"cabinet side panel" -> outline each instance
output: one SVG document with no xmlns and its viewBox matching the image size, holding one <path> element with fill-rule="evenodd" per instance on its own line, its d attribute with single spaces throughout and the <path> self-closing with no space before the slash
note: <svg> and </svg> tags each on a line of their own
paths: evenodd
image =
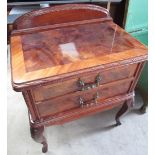
<svg viewBox="0 0 155 155">
<path fill-rule="evenodd" d="M 30 94 L 30 93 L 29 89 L 28 91 L 23 91 L 22 94 L 26 103 L 26 104 L 28 108 L 28 110 L 30 113 L 33 121 L 35 121 L 39 119 L 39 116 L 36 109 L 33 101 Z"/>
<path fill-rule="evenodd" d="M 138 63 L 138 64 L 137 68 L 135 72 L 135 77 L 134 75 L 135 78 L 130 87 L 128 92 L 130 92 L 134 91 L 134 90 L 136 86 L 140 76 L 144 67 L 146 61 L 142 62 Z"/>
</svg>

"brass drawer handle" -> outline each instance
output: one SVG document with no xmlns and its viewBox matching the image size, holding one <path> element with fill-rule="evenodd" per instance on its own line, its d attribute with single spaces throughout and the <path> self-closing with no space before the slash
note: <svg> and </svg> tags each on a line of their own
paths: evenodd
<svg viewBox="0 0 155 155">
<path fill-rule="evenodd" d="M 84 99 L 80 96 L 79 100 L 79 104 L 81 108 L 88 107 L 89 107 L 95 104 L 96 106 L 97 104 L 97 100 L 99 97 L 99 93 L 97 92 L 94 97 L 91 101 L 88 101 L 84 102 Z"/>
<path fill-rule="evenodd" d="M 80 79 L 78 81 L 78 85 L 80 86 L 80 90 L 83 91 L 84 90 L 88 90 L 99 86 L 100 82 L 102 79 L 101 75 L 99 74 L 98 74 L 95 79 L 95 82 L 93 83 L 86 83 Z"/>
</svg>

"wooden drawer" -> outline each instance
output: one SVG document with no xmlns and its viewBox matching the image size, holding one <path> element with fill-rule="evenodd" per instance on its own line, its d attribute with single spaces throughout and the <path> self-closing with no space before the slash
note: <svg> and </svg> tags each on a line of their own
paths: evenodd
<svg viewBox="0 0 155 155">
<path fill-rule="evenodd" d="M 93 89 L 93 92 L 92 90 L 82 91 L 78 91 L 78 92 L 59 97 L 41 102 L 36 102 L 36 106 L 38 110 L 41 117 L 44 117 L 54 115 L 59 113 L 77 108 L 87 107 L 92 106 L 94 106 L 99 103 L 98 102 L 99 99 L 104 99 L 120 95 L 127 93 L 128 90 L 133 79 L 134 78 L 129 78 L 131 79 L 126 79 L 118 81 L 119 82 L 114 82 L 107 84 L 103 85 Z M 98 97 L 96 96 L 98 93 Z"/>
<path fill-rule="evenodd" d="M 128 65 L 120 67 L 114 68 L 100 72 L 96 72 L 90 75 L 79 77 L 66 81 L 57 83 L 55 84 L 40 86 L 36 87 L 32 89 L 32 95 L 35 101 L 41 101 L 66 94 L 75 92 L 81 89 L 81 88 L 78 82 L 79 82 L 79 78 L 86 84 L 84 85 L 91 84 L 92 84 L 96 82 L 96 78 L 99 74 L 101 78 L 99 84 L 102 85 L 106 83 L 109 83 L 114 81 L 131 77 L 133 77 L 137 67 L 137 64 L 131 64 L 133 65 Z"/>
</svg>

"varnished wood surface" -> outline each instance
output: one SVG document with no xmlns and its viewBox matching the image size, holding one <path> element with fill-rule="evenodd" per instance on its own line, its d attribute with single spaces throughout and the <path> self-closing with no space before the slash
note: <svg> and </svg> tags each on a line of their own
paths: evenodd
<svg viewBox="0 0 155 155">
<path fill-rule="evenodd" d="M 30 117 L 30 121 L 32 124 L 32 126 L 37 127 L 44 125 L 47 126 L 54 125 L 58 125 L 81 118 L 85 116 L 88 116 L 96 113 L 99 112 L 106 110 L 111 109 L 119 105 L 125 103 L 123 102 L 129 99 L 134 97 L 134 93 L 132 92 L 124 95 L 120 95 L 115 97 L 109 98 L 103 101 L 104 100 L 100 100 L 100 101 L 98 105 L 86 108 L 82 108 L 74 109 L 70 111 L 68 111 L 62 112 L 54 116 L 48 117 L 44 119 L 41 121 L 36 121 L 34 124 L 34 122 L 31 118 L 31 114 Z"/>
<path fill-rule="evenodd" d="M 108 85 L 108 84 L 104 86 L 104 85 L 97 88 L 92 91 L 93 90 L 90 90 L 82 92 L 78 91 L 74 93 L 62 96 L 49 100 L 48 100 L 41 102 L 36 103 L 36 106 L 38 109 L 40 116 L 43 117 L 51 116 L 55 114 L 60 113 L 64 111 L 72 110 L 75 108 L 80 108 L 79 98 L 82 97 L 86 105 L 88 102 L 88 108 L 91 103 L 93 107 L 95 105 L 94 101 L 94 97 L 98 92 L 99 97 L 96 101 L 100 103 L 100 99 L 101 99 L 103 103 L 105 99 L 116 96 L 120 95 L 125 94 L 127 93 L 132 80 L 134 79 L 132 77 L 131 79 L 121 80 L 118 82 L 113 82 L 113 83 Z"/>
<path fill-rule="evenodd" d="M 30 122 L 32 138 L 43 145 L 43 152 L 47 151 L 48 147 L 46 139 L 43 135 L 44 126 L 59 124 L 61 124 L 98 112 L 110 109 L 121 104 L 125 105 L 125 101 L 132 99 L 133 101 L 134 94 L 133 92 L 143 67 L 144 63 L 147 59 L 147 48 L 114 23 L 112 21 L 107 10 L 93 5 L 71 5 L 60 6 L 43 9 L 38 11 L 34 11 L 23 16 L 16 21 L 14 27 L 16 30 L 12 33 L 11 42 L 11 58 L 12 82 L 14 90 L 18 91 L 22 91 L 25 100 L 30 114 Z M 80 78 L 84 83 L 84 84 L 93 86 L 88 89 L 81 89 L 77 83 Z M 126 106 L 118 114 L 116 121 L 118 122 L 120 116 L 127 110 Z M 90 84 L 97 82 L 96 81 L 97 74 L 101 76 L 101 80 L 95 86 Z M 82 98 L 82 102 L 80 102 L 80 98 Z"/>
<path fill-rule="evenodd" d="M 32 110 L 31 112 L 34 119 L 40 119 L 39 112 L 34 104 L 36 102 L 58 96 L 65 95 L 63 91 L 59 91 L 59 84 L 68 87 L 66 94 L 76 90 L 75 87 L 75 82 L 72 87 L 72 81 L 76 81 L 77 79 L 85 76 L 84 80 L 91 83 L 93 79 L 86 75 L 88 74 L 92 77 L 97 73 L 101 73 L 107 69 L 112 71 L 107 71 L 107 74 L 103 74 L 104 78 L 103 83 L 114 81 L 132 76 L 136 79 L 132 83 L 130 91 L 133 91 L 137 78 L 137 74 L 140 70 L 136 67 L 139 62 L 145 61 L 147 58 L 147 48 L 111 21 L 97 20 L 95 19 L 106 18 L 110 18 L 109 14 L 105 9 L 92 7 L 86 5 L 82 17 L 78 23 L 78 17 L 74 13 L 74 18 L 70 16 L 67 22 L 65 18 L 56 19 L 53 15 L 54 11 L 50 11 L 52 8 L 45 9 L 25 15 L 16 21 L 17 30 L 23 30 L 23 34 L 17 33 L 16 35 L 12 35 L 11 40 L 11 52 L 12 74 L 12 80 L 14 89 L 17 90 L 22 91 L 25 96 L 28 107 Z M 61 6 L 56 8 L 60 17 L 62 13 L 68 15 L 68 9 L 63 9 Z M 67 5 L 67 7 L 71 6 L 73 12 L 81 11 L 81 5 L 75 5 L 75 7 L 71 5 Z M 42 28 L 42 26 L 56 25 L 61 23 L 66 25 L 65 26 L 57 27 L 46 27 Z M 126 72 L 117 69 L 117 67 L 125 66 L 127 66 Z M 53 96 L 47 94 L 51 94 L 54 90 L 58 90 Z M 91 19 L 87 18 L 88 14 L 94 16 Z M 26 21 L 25 28 L 23 24 L 24 20 Z M 36 20 L 40 18 L 44 20 L 38 20 L 38 25 Z M 77 22 L 72 25 L 69 25 L 73 22 Z M 51 90 L 47 87 L 54 87 Z M 70 87 L 65 84 L 70 83 Z M 84 20 L 84 24 L 80 22 Z M 132 67 L 132 63 L 136 68 Z M 29 89 L 26 92 L 25 88 Z M 31 31 L 33 27 L 34 32 Z M 42 18 L 46 16 L 46 19 Z M 54 23 L 51 23 L 52 19 Z M 35 33 L 35 27 L 37 30 Z M 89 19 L 89 24 L 87 23 Z"/>
<path fill-rule="evenodd" d="M 15 29 L 19 30 L 20 29 L 25 29 L 43 26 L 50 25 L 60 24 L 73 22 L 78 21 L 90 20 L 95 19 L 111 18 L 109 14 L 108 10 L 102 7 L 94 5 L 82 4 L 77 4 L 71 5 L 73 4 L 65 4 L 67 5 L 62 5 L 51 7 L 49 7 L 34 11 L 28 13 L 22 16 L 15 21 L 14 28 Z"/>
<path fill-rule="evenodd" d="M 89 75 L 82 76 L 77 77 L 70 80 L 53 84 L 39 85 L 33 88 L 32 90 L 32 94 L 35 101 L 40 101 L 51 98 L 64 95 L 66 94 L 75 92 L 80 90 L 81 88 L 79 85 L 78 80 L 79 82 L 79 77 L 80 77 L 80 81 L 81 80 L 86 84 L 94 84 L 97 76 L 98 74 L 101 78 L 101 80 L 99 84 L 101 85 L 115 81 L 127 78 L 134 77 L 137 67 L 137 64 L 134 64 L 130 65 L 126 65 L 122 67 L 119 67 L 102 71 L 100 72 L 96 72 L 92 74 L 87 74 Z"/>
<path fill-rule="evenodd" d="M 133 49 L 141 49 L 141 47 L 138 47 L 138 41 L 133 43 L 132 37 L 128 35 L 124 32 L 117 32 L 117 25 L 116 30 L 112 28 L 106 23 L 96 23 L 94 24 L 90 24 L 80 25 L 72 27 L 63 28 L 51 30 L 30 34 L 26 34 L 21 37 L 21 41 L 26 72 L 31 72 L 52 67 L 62 66 L 68 64 L 81 61 L 90 59 L 95 58 L 106 55 L 120 52 Z"/>
<path fill-rule="evenodd" d="M 28 34 L 20 36 L 13 36 L 11 39 L 12 68 L 13 82 L 14 84 L 19 85 L 33 81 L 49 77 L 53 77 L 59 75 L 71 72 L 75 72 L 83 69 L 87 69 L 96 66 L 103 65 L 115 62 L 122 61 L 126 59 L 131 59 L 132 62 L 135 57 L 143 58 L 143 60 L 147 60 L 147 49 L 140 43 L 119 28 L 118 27 L 119 32 L 115 32 L 107 23 L 92 24 L 92 29 L 90 25 L 82 25 L 81 30 L 73 28 L 73 30 L 70 28 L 65 29 L 53 30 L 32 34 Z M 83 31 L 84 26 L 88 27 Z M 98 27 L 94 29 L 94 25 Z M 49 32 L 52 31 L 52 33 Z"/>
<path fill-rule="evenodd" d="M 110 18 L 109 14 L 106 9 L 89 5 L 64 5 L 66 6 L 61 6 L 42 9 L 38 11 L 34 11 L 25 15 L 18 19 L 15 23 L 17 30 L 23 30 L 23 34 L 12 35 L 11 40 L 11 52 L 12 76 L 13 86 L 15 90 L 19 90 L 25 87 L 43 83 L 48 81 L 61 80 L 84 71 L 88 72 L 94 68 L 101 67 L 105 68 L 105 65 L 112 64 L 117 66 L 127 60 L 134 64 L 137 60 L 143 61 L 147 59 L 147 48 L 131 36 L 118 26 L 111 21 L 100 21 L 101 16 L 103 19 Z M 50 28 L 46 26 L 52 26 L 63 23 L 61 27 Z M 28 33 L 28 32 L 32 27 L 34 32 Z M 81 10 L 85 11 L 80 14 L 81 18 L 78 17 Z M 70 12 L 76 12 L 76 14 L 70 14 Z M 55 13 L 60 15 L 54 17 Z M 69 25 L 72 22 L 77 22 L 74 24 Z M 90 20 L 100 20 L 95 22 Z M 80 23 L 86 20 L 86 22 Z M 45 26 L 43 29 L 42 26 Z"/>
</svg>

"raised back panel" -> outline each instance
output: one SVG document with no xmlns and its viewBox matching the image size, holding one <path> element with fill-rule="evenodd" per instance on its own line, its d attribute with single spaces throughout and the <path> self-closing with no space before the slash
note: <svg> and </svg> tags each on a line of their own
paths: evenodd
<svg viewBox="0 0 155 155">
<path fill-rule="evenodd" d="M 94 19 L 111 18 L 108 11 L 104 8 L 95 5 L 77 4 L 66 4 L 68 5 L 63 5 L 51 7 L 33 11 L 26 14 L 20 17 L 15 21 L 14 25 L 14 29 L 18 29 L 16 30 L 23 29 L 31 28 L 49 25 L 65 23 L 77 21 L 89 20 Z"/>
</svg>

